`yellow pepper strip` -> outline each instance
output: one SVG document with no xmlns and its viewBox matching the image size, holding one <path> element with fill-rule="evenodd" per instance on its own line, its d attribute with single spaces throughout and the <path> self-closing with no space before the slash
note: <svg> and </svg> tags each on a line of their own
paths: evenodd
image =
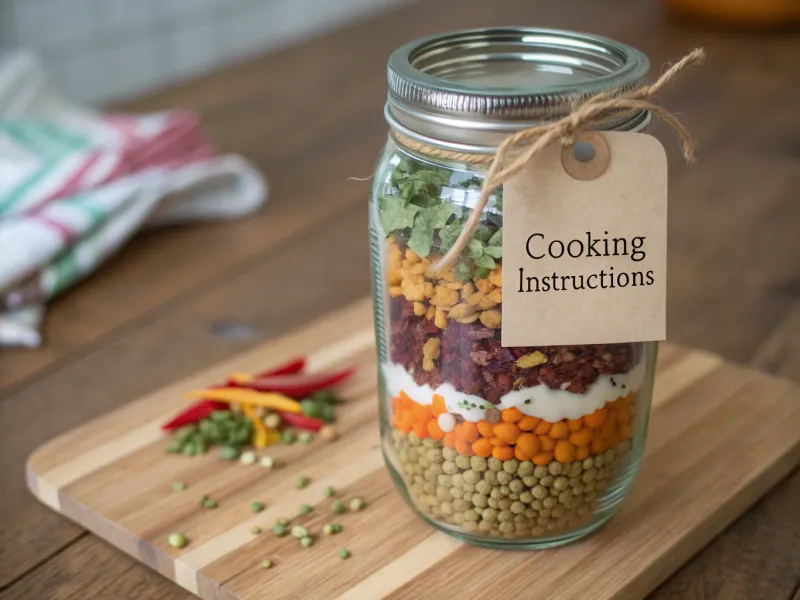
<svg viewBox="0 0 800 600">
<path fill-rule="evenodd" d="M 253 446 L 258 449 L 263 448 L 268 444 L 268 433 L 264 424 L 252 406 L 247 404 L 242 404 L 242 411 L 252 422 L 254 427 L 252 441 Z"/>
<path fill-rule="evenodd" d="M 188 398 L 212 400 L 233 403 L 239 403 L 265 407 L 273 410 L 294 413 L 301 413 L 301 405 L 296 401 L 281 394 L 269 392 L 258 392 L 253 390 L 238 388 L 220 388 L 207 390 L 195 390 L 184 394 Z"/>
<path fill-rule="evenodd" d="M 280 432 L 276 429 L 267 429 L 267 445 L 278 443 L 281 439 Z"/>
<path fill-rule="evenodd" d="M 241 372 L 234 372 L 229 375 L 229 379 L 234 382 L 241 384 L 246 384 L 253 380 L 253 377 L 249 374 Z"/>
</svg>

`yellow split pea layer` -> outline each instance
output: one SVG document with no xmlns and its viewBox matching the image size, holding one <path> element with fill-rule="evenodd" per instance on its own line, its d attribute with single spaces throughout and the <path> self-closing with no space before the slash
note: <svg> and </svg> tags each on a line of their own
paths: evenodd
<svg viewBox="0 0 800 600">
<path fill-rule="evenodd" d="M 499 460 L 531 461 L 537 465 L 546 465 L 555 460 L 561 463 L 568 463 L 602 453 L 633 437 L 635 392 L 607 403 L 601 408 L 578 419 L 568 419 L 552 422 L 524 414 L 515 407 L 501 410 L 498 423 L 490 423 L 486 421 L 458 423 L 451 432 L 443 432 L 438 424 L 438 416 L 447 412 L 443 397 L 436 395 L 431 405 L 421 405 L 402 392 L 392 400 L 392 427 L 404 433 L 412 432 L 420 439 L 431 438 L 436 441 L 441 440 L 445 447 L 454 449 L 463 456 L 493 457 Z"/>
<path fill-rule="evenodd" d="M 387 281 L 390 296 L 394 298 L 403 297 L 413 305 L 415 315 L 431 320 L 439 329 L 446 329 L 449 319 L 465 324 L 480 321 L 486 328 L 499 329 L 503 320 L 499 306 L 502 301 L 502 267 L 500 263 L 483 278 L 460 282 L 451 269 L 435 275 L 429 272 L 430 267 L 441 257 L 433 255 L 422 259 L 410 249 L 402 251 L 393 239 L 388 238 Z"/>
</svg>

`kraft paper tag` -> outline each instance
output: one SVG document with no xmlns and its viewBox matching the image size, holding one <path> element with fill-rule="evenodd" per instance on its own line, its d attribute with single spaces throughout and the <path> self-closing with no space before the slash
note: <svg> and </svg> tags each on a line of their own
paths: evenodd
<svg viewBox="0 0 800 600">
<path fill-rule="evenodd" d="M 505 182 L 503 189 L 503 265 L 502 346 L 538 346 L 612 343 L 666 339 L 667 160 L 663 147 L 653 136 L 627 132 L 586 132 L 573 147 L 550 146 L 533 158 L 522 172 Z M 576 160 L 577 148 L 588 150 L 592 160 Z"/>
</svg>

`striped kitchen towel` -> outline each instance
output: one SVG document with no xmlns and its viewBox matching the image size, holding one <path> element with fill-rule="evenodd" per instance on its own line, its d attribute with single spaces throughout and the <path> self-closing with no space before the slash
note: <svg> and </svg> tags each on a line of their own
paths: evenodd
<svg viewBox="0 0 800 600">
<path fill-rule="evenodd" d="M 179 111 L 137 116 L 100 114 L 64 101 L 49 87 L 42 67 L 31 54 L 17 53 L 0 57 L 0 346 L 39 346 L 44 303 L 93 271 L 138 231 L 150 227 L 187 222 L 241 217 L 258 209 L 266 199 L 267 185 L 260 173 L 239 156 L 217 156 L 201 132 L 195 115 Z"/>
</svg>

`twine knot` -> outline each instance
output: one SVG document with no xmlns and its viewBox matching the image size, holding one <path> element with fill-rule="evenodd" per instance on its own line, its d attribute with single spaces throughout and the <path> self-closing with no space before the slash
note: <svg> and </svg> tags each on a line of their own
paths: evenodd
<svg viewBox="0 0 800 600">
<path fill-rule="evenodd" d="M 432 272 L 440 272 L 452 266 L 465 247 L 478 225 L 490 195 L 507 180 L 521 171 L 534 156 L 554 142 L 569 146 L 573 144 L 578 134 L 608 120 L 610 114 L 621 117 L 642 111 L 647 111 L 674 129 L 679 137 L 684 158 L 689 165 L 694 162 L 694 144 L 688 131 L 674 114 L 647 99 L 676 78 L 678 74 L 687 68 L 701 63 L 705 56 L 704 50 L 700 48 L 693 50 L 668 69 L 653 83 L 617 96 L 613 96 L 613 91 L 603 92 L 589 98 L 582 103 L 574 106 L 571 112 L 558 120 L 518 131 L 508 136 L 499 146 L 484 177 L 480 198 L 466 222 L 457 240 L 440 261 L 431 267 Z"/>
</svg>

